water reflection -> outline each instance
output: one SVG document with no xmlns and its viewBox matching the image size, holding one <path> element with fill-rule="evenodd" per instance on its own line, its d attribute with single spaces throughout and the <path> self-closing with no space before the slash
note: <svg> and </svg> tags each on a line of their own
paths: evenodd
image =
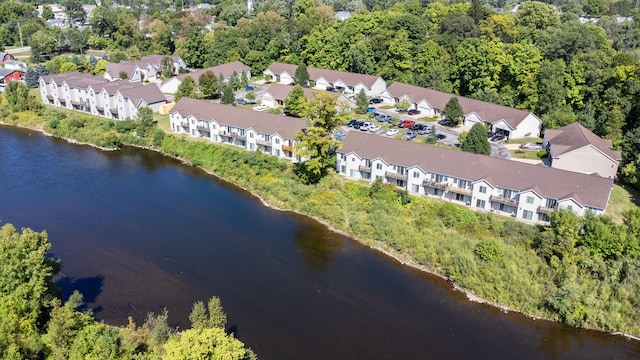
<svg viewBox="0 0 640 360">
<path fill-rule="evenodd" d="M 294 229 L 294 237 L 297 250 L 310 268 L 315 271 L 324 271 L 328 269 L 335 254 L 344 250 L 343 242 L 341 238 L 318 228 L 319 224 L 312 224 L 309 220 L 302 222 Z"/>
</svg>

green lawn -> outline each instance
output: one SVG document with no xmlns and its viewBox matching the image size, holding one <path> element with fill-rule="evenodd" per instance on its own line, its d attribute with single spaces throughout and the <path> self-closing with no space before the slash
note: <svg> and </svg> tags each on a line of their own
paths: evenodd
<svg viewBox="0 0 640 360">
<path fill-rule="evenodd" d="M 511 156 L 512 158 L 529 159 L 534 159 L 539 160 L 542 158 L 537 155 L 538 151 L 536 150 L 524 150 L 519 149 L 515 150 L 510 150 Z"/>
<path fill-rule="evenodd" d="M 509 142 L 511 144 L 520 144 L 528 142 L 536 144 L 542 143 L 543 139 L 538 137 L 527 137 L 529 138 L 514 139 L 510 139 Z"/>
<path fill-rule="evenodd" d="M 154 113 L 153 117 L 156 122 L 157 120 L 157 126 L 161 129 L 166 132 L 171 132 L 170 124 L 169 115 L 161 115 L 157 113 Z"/>
<path fill-rule="evenodd" d="M 640 204 L 640 192 L 632 187 L 625 185 L 615 184 L 611 193 L 609 202 L 605 213 L 613 218 L 612 219 L 618 223 L 622 223 L 623 217 L 623 213 L 628 210 L 637 209 Z"/>
</svg>

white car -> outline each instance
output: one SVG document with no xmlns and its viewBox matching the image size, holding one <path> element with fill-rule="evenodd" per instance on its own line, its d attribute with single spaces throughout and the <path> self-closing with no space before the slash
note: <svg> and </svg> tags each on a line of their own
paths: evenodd
<svg viewBox="0 0 640 360">
<path fill-rule="evenodd" d="M 360 127 L 360 131 L 368 131 L 372 126 L 373 128 L 374 124 L 369 122 L 366 122 Z"/>
<path fill-rule="evenodd" d="M 369 126 L 368 131 L 372 132 L 376 132 L 382 128 L 378 125 L 372 124 L 373 125 Z"/>
<path fill-rule="evenodd" d="M 253 110 L 262 111 L 268 108 L 269 106 L 265 104 L 260 104 L 262 105 L 259 105 L 253 108 L 255 109 Z"/>
<path fill-rule="evenodd" d="M 389 129 L 386 133 L 387 136 L 394 136 L 399 133 L 399 130 L 397 129 Z"/>
<path fill-rule="evenodd" d="M 533 150 L 541 150 L 542 148 L 542 146 L 540 145 L 528 142 L 520 145 L 521 150 L 522 149 Z"/>
</svg>

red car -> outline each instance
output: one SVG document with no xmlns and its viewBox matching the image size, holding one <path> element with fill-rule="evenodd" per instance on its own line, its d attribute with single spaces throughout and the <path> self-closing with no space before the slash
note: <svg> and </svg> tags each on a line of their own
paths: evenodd
<svg viewBox="0 0 640 360">
<path fill-rule="evenodd" d="M 409 128 L 414 125 L 415 125 L 415 121 L 409 120 L 402 120 L 398 125 L 399 128 Z"/>
</svg>

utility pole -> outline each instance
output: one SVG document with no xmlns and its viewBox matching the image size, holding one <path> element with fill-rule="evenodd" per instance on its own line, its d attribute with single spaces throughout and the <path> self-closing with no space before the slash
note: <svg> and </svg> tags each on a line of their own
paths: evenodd
<svg viewBox="0 0 640 360">
<path fill-rule="evenodd" d="M 17 22 L 18 26 L 19 33 L 21 45 L 21 47 L 24 47 L 22 33 L 21 34 L 21 29 L 20 22 Z"/>
</svg>

